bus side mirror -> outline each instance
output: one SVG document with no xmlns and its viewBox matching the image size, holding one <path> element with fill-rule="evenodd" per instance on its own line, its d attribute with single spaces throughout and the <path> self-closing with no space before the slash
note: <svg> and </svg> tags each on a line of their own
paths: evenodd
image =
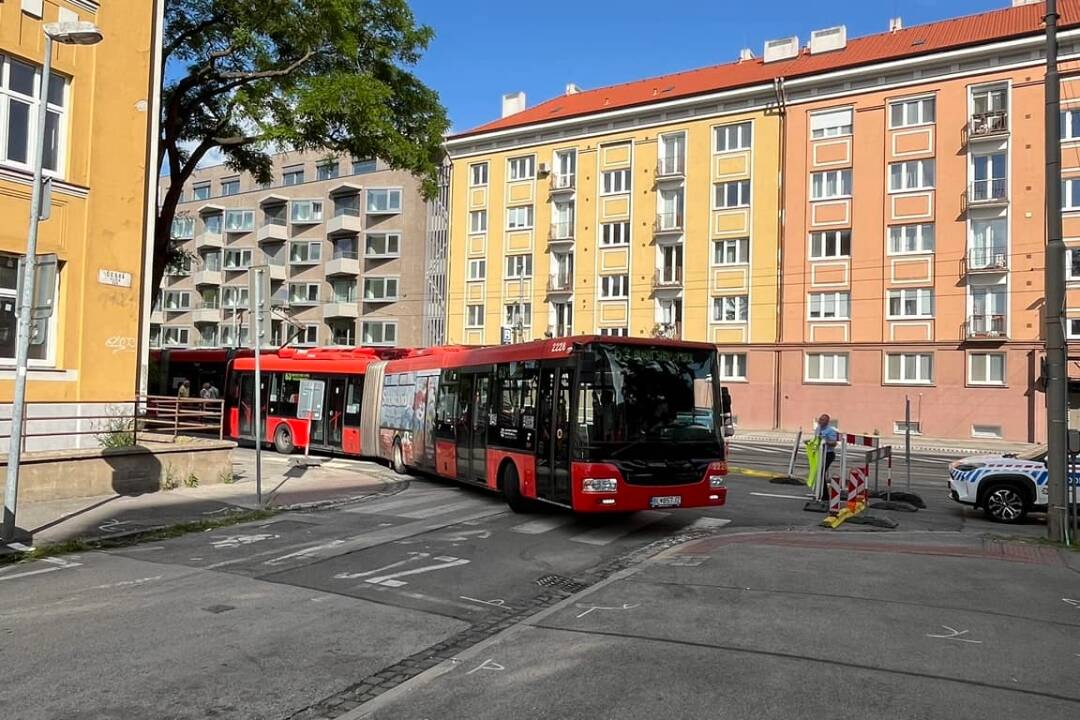
<svg viewBox="0 0 1080 720">
<path fill-rule="evenodd" d="M 724 418 L 723 429 L 723 437 L 728 438 L 735 436 L 735 429 L 731 421 L 730 415 Z"/>
<path fill-rule="evenodd" d="M 1076 455 L 1080 454 L 1080 430 L 1076 429 L 1069 429 L 1068 432 L 1067 439 L 1068 453 L 1071 455 Z"/>
</svg>

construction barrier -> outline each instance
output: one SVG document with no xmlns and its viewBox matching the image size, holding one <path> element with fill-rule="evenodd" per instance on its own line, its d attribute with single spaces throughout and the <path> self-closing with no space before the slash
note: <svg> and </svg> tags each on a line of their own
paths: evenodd
<svg viewBox="0 0 1080 720">
<path fill-rule="evenodd" d="M 845 452 L 849 437 L 853 444 L 867 445 L 872 448 L 864 454 L 864 464 L 860 467 L 856 467 L 839 478 L 829 478 L 829 512 L 822 524 L 834 529 L 844 522 L 861 514 L 869 507 L 870 494 L 869 489 L 869 475 L 871 463 L 875 465 L 875 476 L 881 459 L 888 459 L 887 487 L 891 489 L 891 468 L 892 446 L 876 447 L 874 442 L 875 438 L 848 435 L 841 437 Z M 846 477 L 846 502 L 842 502 L 841 494 L 842 488 L 841 479 Z M 871 443 L 864 443 L 863 439 L 870 439 Z M 846 467 L 846 462 L 841 464 Z"/>
</svg>

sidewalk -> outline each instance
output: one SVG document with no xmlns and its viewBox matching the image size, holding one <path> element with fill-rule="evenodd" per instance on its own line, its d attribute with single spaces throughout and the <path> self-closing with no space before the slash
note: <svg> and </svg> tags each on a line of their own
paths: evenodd
<svg viewBox="0 0 1080 720">
<path fill-rule="evenodd" d="M 113 495 L 23 504 L 18 507 L 17 525 L 31 532 L 35 547 L 77 539 L 106 539 L 135 534 L 187 522 L 223 519 L 231 514 L 258 509 L 253 450 L 237 449 L 233 457 L 235 483 L 185 487 L 137 495 Z M 338 458 L 320 458 L 322 465 L 306 467 L 297 463 L 303 456 L 285 457 L 264 452 L 262 468 L 262 486 L 264 506 L 282 509 L 309 509 L 346 504 L 373 494 L 393 491 L 406 480 L 379 464 Z"/>
<path fill-rule="evenodd" d="M 1037 444 L 990 440 L 933 438 L 911 435 L 911 448 L 913 452 L 924 453 L 941 453 L 971 455 L 986 454 L 1020 453 L 1035 448 Z M 777 445 L 790 448 L 796 437 L 796 432 L 775 430 L 744 430 L 736 432 L 732 440 L 737 443 L 760 443 L 768 445 Z M 888 436 L 882 435 L 880 445 L 893 445 L 895 451 L 903 451 L 905 441 L 904 436 Z M 813 427 L 803 428 L 803 440 L 808 439 Z"/>
</svg>

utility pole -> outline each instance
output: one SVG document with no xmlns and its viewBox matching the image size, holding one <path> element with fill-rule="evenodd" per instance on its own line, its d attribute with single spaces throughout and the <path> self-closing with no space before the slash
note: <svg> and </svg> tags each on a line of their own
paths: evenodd
<svg viewBox="0 0 1080 720">
<path fill-rule="evenodd" d="M 1067 361 L 1063 321 L 1065 273 L 1065 249 L 1062 237 L 1061 202 L 1060 111 L 1060 85 L 1058 69 L 1057 19 L 1057 0 L 1047 0 L 1046 11 L 1045 140 L 1046 169 L 1045 186 L 1046 238 L 1045 261 L 1045 331 L 1048 468 L 1048 538 L 1054 542 L 1065 542 L 1065 514 L 1067 466 Z"/>
</svg>

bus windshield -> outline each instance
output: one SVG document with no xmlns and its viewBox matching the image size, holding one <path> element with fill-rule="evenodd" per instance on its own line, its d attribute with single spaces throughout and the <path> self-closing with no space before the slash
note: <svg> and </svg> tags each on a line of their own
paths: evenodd
<svg viewBox="0 0 1080 720">
<path fill-rule="evenodd" d="M 592 461 L 700 459 L 723 456 L 718 414 L 713 412 L 715 394 L 715 353 L 708 350 L 650 346 L 596 344 L 592 346 L 593 352 L 583 358 L 577 422 L 577 447 L 581 457 Z"/>
</svg>

